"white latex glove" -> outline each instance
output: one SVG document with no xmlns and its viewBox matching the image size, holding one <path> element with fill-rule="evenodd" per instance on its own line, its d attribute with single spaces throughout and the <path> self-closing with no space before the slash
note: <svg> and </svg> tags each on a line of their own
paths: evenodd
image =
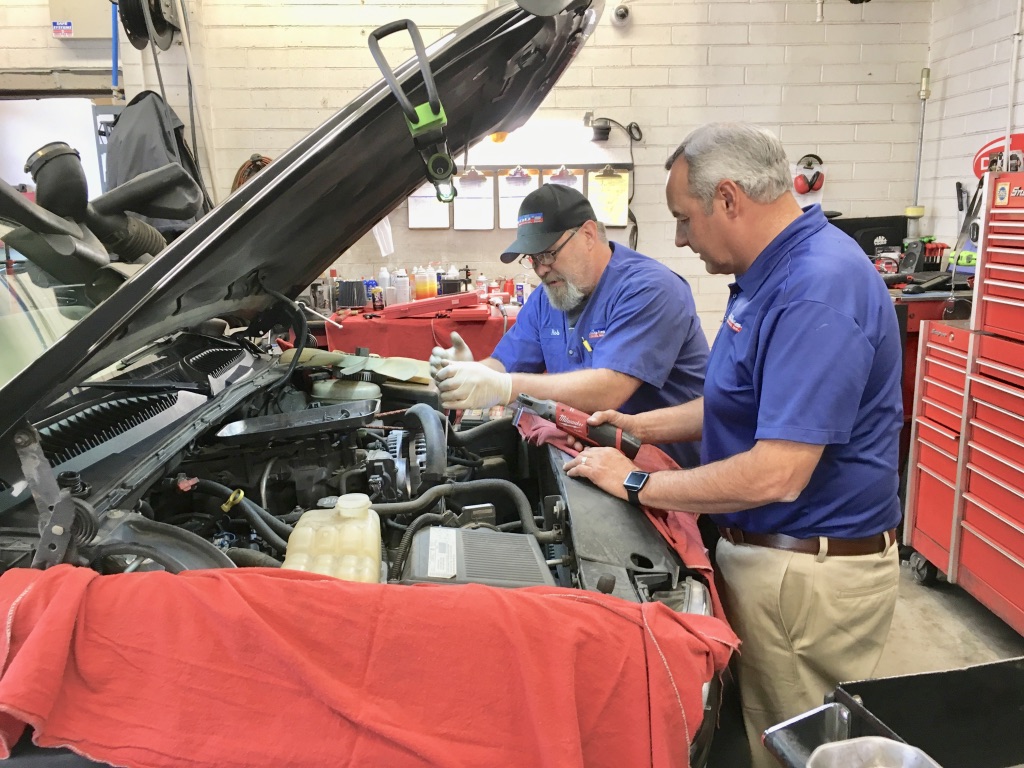
<svg viewBox="0 0 1024 768">
<path fill-rule="evenodd" d="M 484 409 L 499 405 L 505 405 L 511 400 L 512 382 L 510 374 L 497 371 L 481 363 L 455 361 L 444 366 L 435 378 L 441 393 L 441 404 L 444 409 Z"/>
<path fill-rule="evenodd" d="M 474 361 L 474 356 L 467 344 L 457 332 L 451 332 L 452 347 L 448 349 L 438 346 L 433 348 L 429 359 L 431 374 L 436 380 L 439 370 L 451 361 L 468 362 Z"/>
</svg>

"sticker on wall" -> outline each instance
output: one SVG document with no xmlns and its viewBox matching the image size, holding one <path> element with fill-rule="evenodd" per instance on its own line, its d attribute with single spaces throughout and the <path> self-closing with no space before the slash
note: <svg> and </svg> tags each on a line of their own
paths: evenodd
<svg viewBox="0 0 1024 768">
<path fill-rule="evenodd" d="M 995 167 L 1003 168 L 1002 157 L 1005 147 L 1005 134 L 986 143 L 976 154 L 973 161 L 973 169 L 977 178 L 981 178 L 991 164 Z M 1010 151 L 1009 172 L 1015 172 L 1024 170 L 1024 133 L 1015 133 L 1010 135 Z"/>
<path fill-rule="evenodd" d="M 52 21 L 52 36 L 55 38 L 69 38 L 73 37 L 73 25 L 72 21 Z"/>
</svg>

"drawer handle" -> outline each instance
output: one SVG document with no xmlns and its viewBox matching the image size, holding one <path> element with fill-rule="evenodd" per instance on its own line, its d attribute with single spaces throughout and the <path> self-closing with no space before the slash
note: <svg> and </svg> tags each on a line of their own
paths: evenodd
<svg viewBox="0 0 1024 768">
<path fill-rule="evenodd" d="M 1024 476 L 1024 468 L 1011 461 L 992 452 L 991 450 L 977 444 L 973 440 L 968 443 L 977 451 L 983 454 L 1005 466 L 1016 471 Z"/>
<path fill-rule="evenodd" d="M 984 470 L 980 468 L 972 462 L 968 462 L 968 469 L 996 485 L 1005 491 L 1024 500 L 1024 492 L 994 477 Z M 978 448 L 973 442 L 969 442 L 970 447 Z"/>
<path fill-rule="evenodd" d="M 973 494 L 965 493 L 965 499 L 1024 536 L 1024 528 L 1021 528 L 1016 522 L 1006 518 L 1000 513 L 993 510 Z"/>
<path fill-rule="evenodd" d="M 991 361 L 987 359 L 979 359 L 978 364 L 981 366 L 986 366 L 1004 373 L 1017 376 L 1018 377 L 1024 379 L 1024 371 L 997 363 Z"/>
<path fill-rule="evenodd" d="M 941 346 L 933 342 L 928 342 L 925 347 L 929 350 L 934 351 L 961 359 L 965 361 L 967 360 L 967 353 L 961 351 L 951 347 Z M 927 357 L 925 359 L 933 359 Z"/>
<path fill-rule="evenodd" d="M 955 491 L 955 485 L 951 484 L 948 480 L 939 475 L 929 468 L 919 463 L 918 462 L 917 468 L 922 472 L 930 476 L 951 490 Z"/>
<path fill-rule="evenodd" d="M 998 545 L 986 536 L 981 533 L 973 526 L 966 522 L 962 522 L 962 526 L 973 535 L 987 544 L 993 549 L 1005 556 L 1009 560 L 1014 563 L 1020 568 L 1024 568 L 1024 563 L 1018 558 L 1004 549 L 1002 546 Z"/>
<path fill-rule="evenodd" d="M 949 460 L 955 463 L 958 461 L 957 456 L 950 454 L 943 449 L 924 439 L 919 434 L 918 439 L 921 444 L 927 446 L 940 454 Z"/>
<path fill-rule="evenodd" d="M 918 427 L 920 428 L 932 430 L 949 440 L 954 441 L 959 441 L 959 434 L 952 432 L 934 422 L 927 420 L 918 419 Z"/>
<path fill-rule="evenodd" d="M 930 357 L 926 357 L 926 363 L 941 367 L 961 375 L 966 375 L 966 370 L 957 367 L 949 363 Z"/>
<path fill-rule="evenodd" d="M 990 296 L 985 295 L 982 300 L 1007 305 L 1013 307 L 1020 308 L 1024 307 L 1024 302 L 1019 301 L 1005 297 Z M 998 286 L 1012 289 L 1024 293 L 1024 284 L 1021 284 L 997 280 L 990 280 L 986 281 L 986 286 Z"/>
<path fill-rule="evenodd" d="M 981 404 L 1005 416 L 1015 419 L 1015 420 L 1024 422 L 1024 419 L 1021 415 L 1012 413 L 989 402 L 979 397 L 975 393 L 974 399 L 977 403 Z"/>
<path fill-rule="evenodd" d="M 991 388 L 1003 393 L 1020 399 L 1024 399 L 1024 392 L 1008 386 L 997 383 L 993 380 L 986 377 L 982 377 L 971 375 L 969 378 L 974 382 Z"/>
<path fill-rule="evenodd" d="M 953 387 L 945 383 L 939 381 L 927 376 L 923 377 L 923 381 L 941 389 L 945 390 L 962 398 L 964 396 L 964 392 Z"/>
<path fill-rule="evenodd" d="M 962 414 L 928 398 L 922 398 L 923 403 L 935 408 L 958 419 L 962 419 Z"/>
<path fill-rule="evenodd" d="M 971 425 L 982 431 L 989 433 L 1006 441 L 1018 448 L 1024 448 L 1024 445 L 1017 442 L 1017 438 L 1010 436 L 995 429 L 983 422 L 980 422 L 975 419 L 971 419 Z"/>
</svg>

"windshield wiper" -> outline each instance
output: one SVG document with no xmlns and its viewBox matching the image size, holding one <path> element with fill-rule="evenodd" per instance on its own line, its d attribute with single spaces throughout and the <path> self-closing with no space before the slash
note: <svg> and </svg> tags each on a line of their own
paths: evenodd
<svg viewBox="0 0 1024 768">
<path fill-rule="evenodd" d="M 150 392 L 155 391 L 187 391 L 194 392 L 208 396 L 213 395 L 210 385 L 206 383 L 172 381 L 168 380 L 148 379 L 149 380 L 129 381 L 112 380 L 108 381 L 86 381 L 77 386 L 115 390 L 134 390 Z"/>
</svg>

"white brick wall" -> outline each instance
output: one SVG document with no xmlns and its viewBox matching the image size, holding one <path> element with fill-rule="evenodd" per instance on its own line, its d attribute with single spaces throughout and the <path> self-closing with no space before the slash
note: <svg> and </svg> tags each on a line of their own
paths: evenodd
<svg viewBox="0 0 1024 768">
<path fill-rule="evenodd" d="M 633 4 L 633 24 L 622 30 L 603 20 L 580 58 L 545 103 L 541 114 L 579 119 L 588 108 L 624 123 L 638 121 L 646 138 L 636 149 L 636 213 L 640 221 L 640 248 L 689 278 L 706 328 L 713 336 L 722 317 L 726 280 L 708 277 L 696 257 L 673 248 L 673 228 L 663 201 L 664 160 L 690 129 L 709 120 L 752 120 L 778 131 L 793 158 L 814 151 L 830 164 L 825 206 L 856 216 L 900 213 L 909 202 L 917 137 L 917 80 L 928 56 L 933 0 L 878 0 L 860 5 L 834 0 L 825 2 L 825 23 L 815 23 L 815 0 L 647 0 Z M 487 8 L 487 1 L 416 0 L 386 3 L 373 0 L 190 0 L 200 102 L 212 130 L 216 188 L 223 197 L 238 166 L 254 151 L 274 157 L 378 78 L 365 44 L 367 32 L 383 22 L 404 17 L 415 19 L 428 42 Z M 512 233 L 407 231 L 404 207 L 391 215 L 399 261 L 407 265 L 437 260 L 480 267 L 489 275 L 513 274 L 495 258 Z M 954 30 L 974 29 L 987 40 L 987 67 L 998 66 L 992 43 L 1000 39 L 999 15 L 982 11 L 968 0 L 934 0 L 937 21 L 934 39 L 943 41 L 948 59 L 970 53 L 970 33 L 965 44 L 953 44 Z M 21 39 L 36 58 L 43 42 L 31 19 L 11 28 L 4 13 L 45 14 L 46 0 L 0 0 L 0 66 L 16 65 L 8 46 Z M 372 237 L 366 237 L 338 261 L 343 276 L 376 272 L 381 261 Z M 186 124 L 182 52 L 177 45 L 162 56 L 170 101 Z M 970 111 L 971 89 L 1006 90 L 982 65 L 971 67 L 983 81 L 963 83 L 949 114 L 962 130 Z M 128 94 L 157 84 L 148 58 L 123 45 Z M 931 125 L 932 173 L 936 173 L 937 138 L 947 129 Z M 386 41 L 384 47 L 393 63 L 409 53 Z M 91 49 L 102 66 L 107 50 Z M 975 109 L 990 110 L 991 93 Z M 981 0 L 980 5 L 997 7 L 999 0 Z"/>
<path fill-rule="evenodd" d="M 977 182 L 972 170 L 973 157 L 984 144 L 1005 134 L 1012 34 L 1017 4 L 1012 0 L 935 0 L 931 33 L 932 96 L 927 103 L 920 203 L 926 207 L 926 217 L 922 221 L 922 231 L 933 232 L 952 246 L 957 235 L 957 211 L 955 201 L 955 181 L 961 181 L 972 193 Z M 1024 114 L 1019 106 L 1015 109 L 1014 131 L 1021 131 Z M 1018 83 L 1016 102 L 1020 104 L 1023 90 Z"/>
</svg>

